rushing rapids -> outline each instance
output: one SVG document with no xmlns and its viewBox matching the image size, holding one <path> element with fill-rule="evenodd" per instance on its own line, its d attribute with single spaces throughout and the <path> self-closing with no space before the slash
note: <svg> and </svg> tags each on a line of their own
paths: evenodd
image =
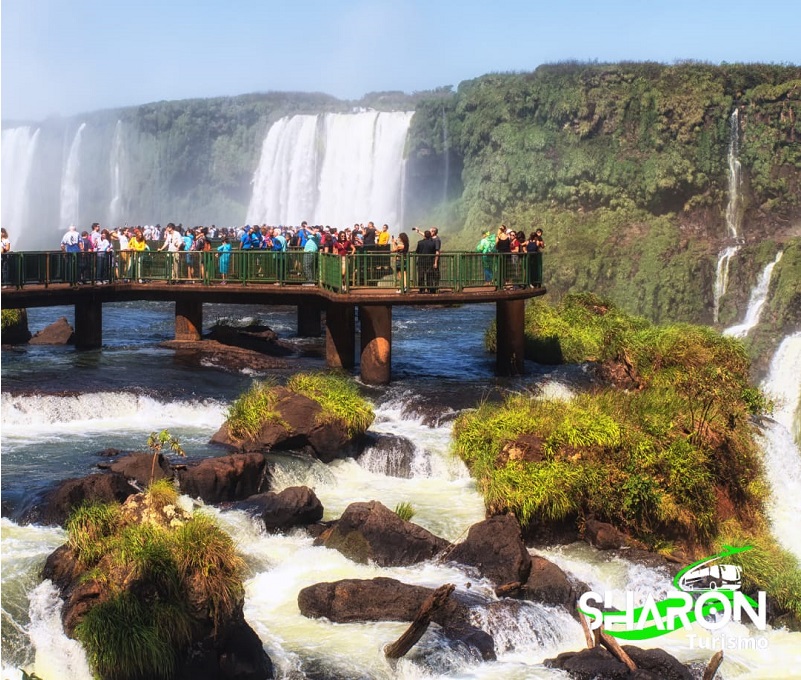
<svg viewBox="0 0 801 680">
<path fill-rule="evenodd" d="M 104 318 L 109 330 L 104 350 L 78 354 L 67 348 L 31 347 L 4 353 L 2 407 L 3 499 L 12 515 L 38 489 L 61 478 L 89 473 L 101 458 L 96 454 L 109 447 L 141 449 L 149 431 L 166 427 L 179 436 L 191 458 L 217 454 L 206 442 L 224 419 L 226 406 L 250 382 L 252 376 L 184 365 L 169 352 L 155 348 L 155 342 L 170 336 L 172 317 L 169 305 L 111 305 Z M 368 391 L 378 416 L 370 431 L 398 438 L 380 454 L 369 446 L 358 460 L 343 460 L 327 465 L 294 455 L 274 456 L 273 490 L 299 484 L 312 486 L 325 507 L 325 519 L 337 518 L 352 501 L 378 500 L 390 508 L 407 501 L 415 510 L 414 521 L 447 540 L 460 541 L 470 526 L 484 518 L 483 501 L 463 464 L 449 454 L 453 413 L 495 396 L 498 389 L 527 389 L 540 398 L 567 399 L 588 383 L 581 366 L 547 371 L 531 363 L 527 380 L 500 383 L 492 375 L 492 359 L 481 351 L 479 337 L 493 315 L 491 307 L 474 306 L 451 309 L 403 310 L 396 317 L 396 342 L 405 346 L 393 368 L 400 379 L 393 387 Z M 500 678 L 565 677 L 541 665 L 545 658 L 584 646 L 582 629 L 566 610 L 529 602 L 513 609 L 487 609 L 474 623 L 494 636 L 499 661 L 485 663 L 453 647 L 432 627 L 410 655 L 391 665 L 381 650 L 407 627 L 401 622 L 338 624 L 300 616 L 296 597 L 301 588 L 322 581 L 383 576 L 433 588 L 446 583 L 493 600 L 493 585 L 452 564 L 431 561 L 410 567 L 383 568 L 353 563 L 338 552 L 315 546 L 304 532 L 270 536 L 245 512 L 209 508 L 235 539 L 251 570 L 246 585 L 245 615 L 275 663 L 279 677 L 374 678 Z M 66 539 L 62 528 L 21 525 L 6 516 L 2 521 L 3 611 L 3 678 L 19 678 L 23 666 L 45 678 L 88 680 L 91 676 L 82 649 L 61 630 L 59 598 L 50 582 L 39 583 L 39 571 L 46 556 Z M 727 649 L 722 678 L 792 678 L 801 634 L 778 630 L 760 631 L 732 622 L 714 636 L 703 629 L 679 632 L 647 644 L 665 649 L 683 661 L 704 664 L 716 648 L 731 639 L 744 648 Z M 532 551 L 560 565 L 575 582 L 622 600 L 625 590 L 662 597 L 670 587 L 670 574 L 579 544 Z M 252 315 L 287 336 L 292 334 L 294 314 L 282 309 L 229 308 L 213 310 L 214 315 L 244 318 Z M 784 344 L 778 353 L 776 375 L 795 373 L 799 385 L 797 356 Z M 792 516 L 795 498 L 776 487 L 773 500 L 779 512 Z M 31 326 L 36 329 L 63 311 L 31 310 Z M 794 528 L 774 519 L 774 529 L 785 546 L 791 547 Z M 798 453 L 785 446 L 780 455 L 798 461 Z M 415 372 L 421 361 L 426 363 L 425 379 Z M 457 347 L 451 339 L 456 331 L 462 340 Z"/>
</svg>

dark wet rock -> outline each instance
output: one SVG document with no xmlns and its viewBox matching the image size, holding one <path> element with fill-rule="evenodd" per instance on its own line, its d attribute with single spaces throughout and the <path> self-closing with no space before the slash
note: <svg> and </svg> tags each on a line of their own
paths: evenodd
<svg viewBox="0 0 801 680">
<path fill-rule="evenodd" d="M 529 522 L 523 529 L 524 539 L 527 545 L 537 547 L 550 547 L 556 545 L 565 545 L 582 540 L 582 536 L 578 529 L 577 522 L 577 517 L 573 516 L 560 521 L 540 522 Z"/>
<path fill-rule="evenodd" d="M 116 448 L 110 447 L 99 451 L 95 454 L 99 457 L 113 458 L 119 456 L 123 455 L 127 452 Z"/>
<path fill-rule="evenodd" d="M 180 673 L 176 675 L 176 680 L 263 680 L 274 677 L 274 668 L 271 660 L 263 649 L 263 644 L 253 629 L 243 619 L 234 621 L 221 632 L 217 639 L 206 639 L 191 646 L 186 656 L 186 662 Z"/>
<path fill-rule="evenodd" d="M 173 478 L 173 473 L 168 462 L 162 454 L 157 454 L 154 465 L 154 455 L 150 453 L 134 453 L 120 458 L 107 466 L 110 471 L 121 475 L 127 479 L 135 480 L 140 486 L 144 487 L 155 481 L 165 478 Z"/>
<path fill-rule="evenodd" d="M 33 335 L 29 341 L 29 344 L 36 345 L 59 345 L 74 344 L 74 331 L 67 321 L 66 317 L 62 317 Z"/>
<path fill-rule="evenodd" d="M 27 309 L 21 309 L 17 318 L 14 322 L 2 329 L 2 345 L 18 345 L 27 343 L 32 338 L 28 325 Z"/>
<path fill-rule="evenodd" d="M 616 658 L 604 648 L 584 649 L 578 652 L 567 652 L 560 654 L 554 659 L 547 659 L 544 663 L 545 667 L 562 669 L 568 673 L 570 677 L 580 680 L 692 680 L 693 676 L 690 670 L 669 654 L 659 649 L 645 650 L 626 644 L 623 648 L 637 667 L 637 671 L 631 672 L 627 666 Z"/>
<path fill-rule="evenodd" d="M 456 544 L 447 556 L 448 560 L 475 567 L 481 575 L 497 585 L 502 585 L 514 582 L 526 583 L 531 569 L 531 558 L 522 540 L 520 527 L 516 519 L 511 515 L 497 515 L 469 527 L 467 538 L 462 543 Z"/>
<path fill-rule="evenodd" d="M 269 475 L 265 457 L 259 453 L 244 453 L 205 459 L 196 464 L 188 464 L 185 469 L 177 470 L 181 492 L 193 498 L 199 498 L 210 504 L 239 501 L 264 491 L 269 487 Z"/>
<path fill-rule="evenodd" d="M 277 333 L 268 327 L 260 324 L 254 324 L 244 327 L 234 327 L 221 324 L 217 324 L 211 328 L 206 337 L 223 345 L 257 352 L 276 357 L 285 357 L 295 353 L 295 349 L 291 344 L 281 341 Z"/>
<path fill-rule="evenodd" d="M 278 493 L 268 492 L 252 496 L 234 506 L 237 508 L 245 510 L 261 517 L 268 531 L 288 530 L 295 527 L 312 525 L 320 521 L 323 516 L 324 508 L 316 495 L 310 488 L 303 486 L 289 487 Z"/>
<path fill-rule="evenodd" d="M 291 365 L 285 360 L 251 350 L 226 345 L 213 340 L 182 341 L 176 340 L 160 342 L 159 347 L 175 350 L 175 360 L 182 364 L 192 366 L 211 366 L 234 372 L 238 372 L 245 369 L 257 371 L 262 371 L 287 368 Z"/>
<path fill-rule="evenodd" d="M 376 621 L 412 621 L 427 598 L 433 593 L 435 589 L 406 584 L 395 579 L 379 577 L 370 580 L 348 579 L 340 581 L 314 584 L 301 590 L 298 595 L 298 605 L 302 614 L 310 618 L 325 618 L 338 623 Z M 441 608 L 433 613 L 432 621 L 440 625 L 447 637 L 461 641 L 469 647 L 478 650 L 484 660 L 495 659 L 494 645 L 491 636 L 470 624 L 470 608 L 456 591 Z"/>
<path fill-rule="evenodd" d="M 99 473 L 80 478 L 74 478 L 62 481 L 53 489 L 45 494 L 42 501 L 29 510 L 21 520 L 26 523 L 39 523 L 49 525 L 63 525 L 73 509 L 85 503 L 96 502 L 122 502 L 137 491 L 122 475 Z"/>
<path fill-rule="evenodd" d="M 365 443 L 363 450 L 359 458 L 359 464 L 374 473 L 392 477 L 408 479 L 412 477 L 412 468 L 415 455 L 415 444 L 408 439 L 398 435 L 382 433 L 371 433 Z"/>
<path fill-rule="evenodd" d="M 418 525 L 403 520 L 394 512 L 377 501 L 351 503 L 330 531 L 324 533 L 318 540 L 326 547 L 338 550 L 351 560 L 361 563 L 373 562 L 381 566 L 402 566 L 414 564 L 434 557 L 446 549 L 450 544 Z"/>
<path fill-rule="evenodd" d="M 628 546 L 632 543 L 628 536 L 610 524 L 590 518 L 586 521 L 584 535 L 586 540 L 595 547 L 601 550 L 619 549 Z"/>
<path fill-rule="evenodd" d="M 551 605 L 562 605 L 571 611 L 576 598 L 576 593 L 565 572 L 555 564 L 540 556 L 531 556 L 531 569 L 530 574 L 522 589 L 522 598 Z"/>
<path fill-rule="evenodd" d="M 74 553 L 67 543 L 58 548 L 47 557 L 45 564 L 42 570 L 42 579 L 49 579 L 60 590 L 62 594 L 67 594 L 72 585 L 78 583 L 78 577 L 83 573 L 84 569 L 79 563 Z"/>
<path fill-rule="evenodd" d="M 340 419 L 323 417 L 323 409 L 316 401 L 281 387 L 275 388 L 276 401 L 273 407 L 275 417 L 267 419 L 256 436 L 251 439 L 240 440 L 232 435 L 226 422 L 212 437 L 212 442 L 243 453 L 255 451 L 265 452 L 272 450 L 303 450 L 327 463 L 337 458 L 352 457 L 358 455 L 361 438 L 349 436 L 345 423 Z"/>
</svg>

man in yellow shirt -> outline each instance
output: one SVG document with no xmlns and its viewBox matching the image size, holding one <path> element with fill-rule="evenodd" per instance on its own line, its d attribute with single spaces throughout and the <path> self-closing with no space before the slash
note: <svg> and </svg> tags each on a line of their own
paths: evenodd
<svg viewBox="0 0 801 680">
<path fill-rule="evenodd" d="M 382 246 L 389 245 L 390 241 L 390 236 L 388 224 L 384 224 L 381 230 L 378 234 L 377 239 L 377 245 Z"/>
</svg>

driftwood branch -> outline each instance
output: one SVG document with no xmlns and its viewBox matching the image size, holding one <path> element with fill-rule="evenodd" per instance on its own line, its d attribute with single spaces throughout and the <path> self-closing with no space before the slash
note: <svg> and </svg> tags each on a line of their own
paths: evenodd
<svg viewBox="0 0 801 680">
<path fill-rule="evenodd" d="M 637 666 L 631 658 L 622 648 L 618 642 L 611 636 L 606 633 L 601 629 L 599 628 L 601 644 L 605 647 L 619 660 L 623 663 L 633 672 L 637 670 Z"/>
<path fill-rule="evenodd" d="M 708 665 L 703 674 L 703 680 L 712 680 L 716 674 L 723 660 L 723 650 L 718 650 L 711 658 Z"/>
<path fill-rule="evenodd" d="M 588 648 L 593 649 L 597 644 L 597 643 L 590 628 L 585 615 L 579 609 L 578 613 L 579 619 L 584 633 Z"/>
<path fill-rule="evenodd" d="M 498 597 L 503 597 L 513 595 L 518 593 L 523 587 L 523 582 L 515 581 L 498 586 L 495 590 L 495 595 Z"/>
<path fill-rule="evenodd" d="M 432 617 L 445 603 L 455 588 L 454 584 L 445 584 L 433 592 L 423 603 L 409 628 L 394 642 L 384 648 L 385 657 L 392 659 L 397 659 L 403 657 L 420 639 L 428 628 Z"/>
</svg>

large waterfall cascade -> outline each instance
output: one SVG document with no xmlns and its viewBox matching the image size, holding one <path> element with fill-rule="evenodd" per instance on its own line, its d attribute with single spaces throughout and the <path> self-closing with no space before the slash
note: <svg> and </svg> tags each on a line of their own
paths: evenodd
<svg viewBox="0 0 801 680">
<path fill-rule="evenodd" d="M 65 229 L 72 224 L 78 225 L 80 214 L 80 194 L 81 146 L 82 136 L 86 127 L 86 123 L 81 123 L 72 141 L 62 175 L 60 211 L 60 228 Z"/>
<path fill-rule="evenodd" d="M 716 274 L 713 299 L 713 320 L 716 324 L 719 320 L 720 301 L 728 286 L 730 262 L 740 249 L 739 245 L 733 246 L 728 246 L 719 253 L 716 269 Z"/>
<path fill-rule="evenodd" d="M 340 228 L 360 222 L 388 223 L 394 228 L 400 225 L 402 214 L 402 197 L 404 161 L 403 152 L 412 112 L 366 112 L 347 114 L 299 115 L 280 119 L 269 130 L 263 143 L 260 161 L 253 178 L 253 193 L 247 213 L 249 223 L 298 224 L 304 220 Z"/>
<path fill-rule="evenodd" d="M 745 317 L 742 323 L 727 328 L 722 332 L 726 335 L 739 338 L 745 337 L 748 333 L 759 321 L 763 307 L 767 299 L 772 273 L 775 266 L 781 259 L 783 251 L 779 251 L 774 260 L 766 265 L 757 281 L 751 293 Z"/>
<path fill-rule="evenodd" d="M 39 129 L 33 130 L 29 127 L 24 126 L 2 130 L 2 224 L 12 238 L 12 247 L 18 248 L 18 241 L 28 220 L 28 199 L 31 171 L 39 137 Z"/>
<path fill-rule="evenodd" d="M 113 225 L 117 225 L 124 221 L 124 217 L 122 213 L 122 206 L 124 194 L 123 189 L 123 170 L 124 156 L 123 125 L 121 120 L 117 120 L 112 145 L 109 166 L 111 191 L 112 197 L 109 204 L 108 217 L 107 223 Z"/>
<path fill-rule="evenodd" d="M 779 346 L 771 362 L 768 374 L 762 385 L 763 390 L 775 401 L 774 422 L 765 425 L 762 436 L 766 470 L 772 489 L 772 497 L 769 508 L 774 533 L 784 546 L 801 560 L 801 534 L 797 526 L 801 503 L 801 412 L 801 331 L 785 338 Z"/>
</svg>

